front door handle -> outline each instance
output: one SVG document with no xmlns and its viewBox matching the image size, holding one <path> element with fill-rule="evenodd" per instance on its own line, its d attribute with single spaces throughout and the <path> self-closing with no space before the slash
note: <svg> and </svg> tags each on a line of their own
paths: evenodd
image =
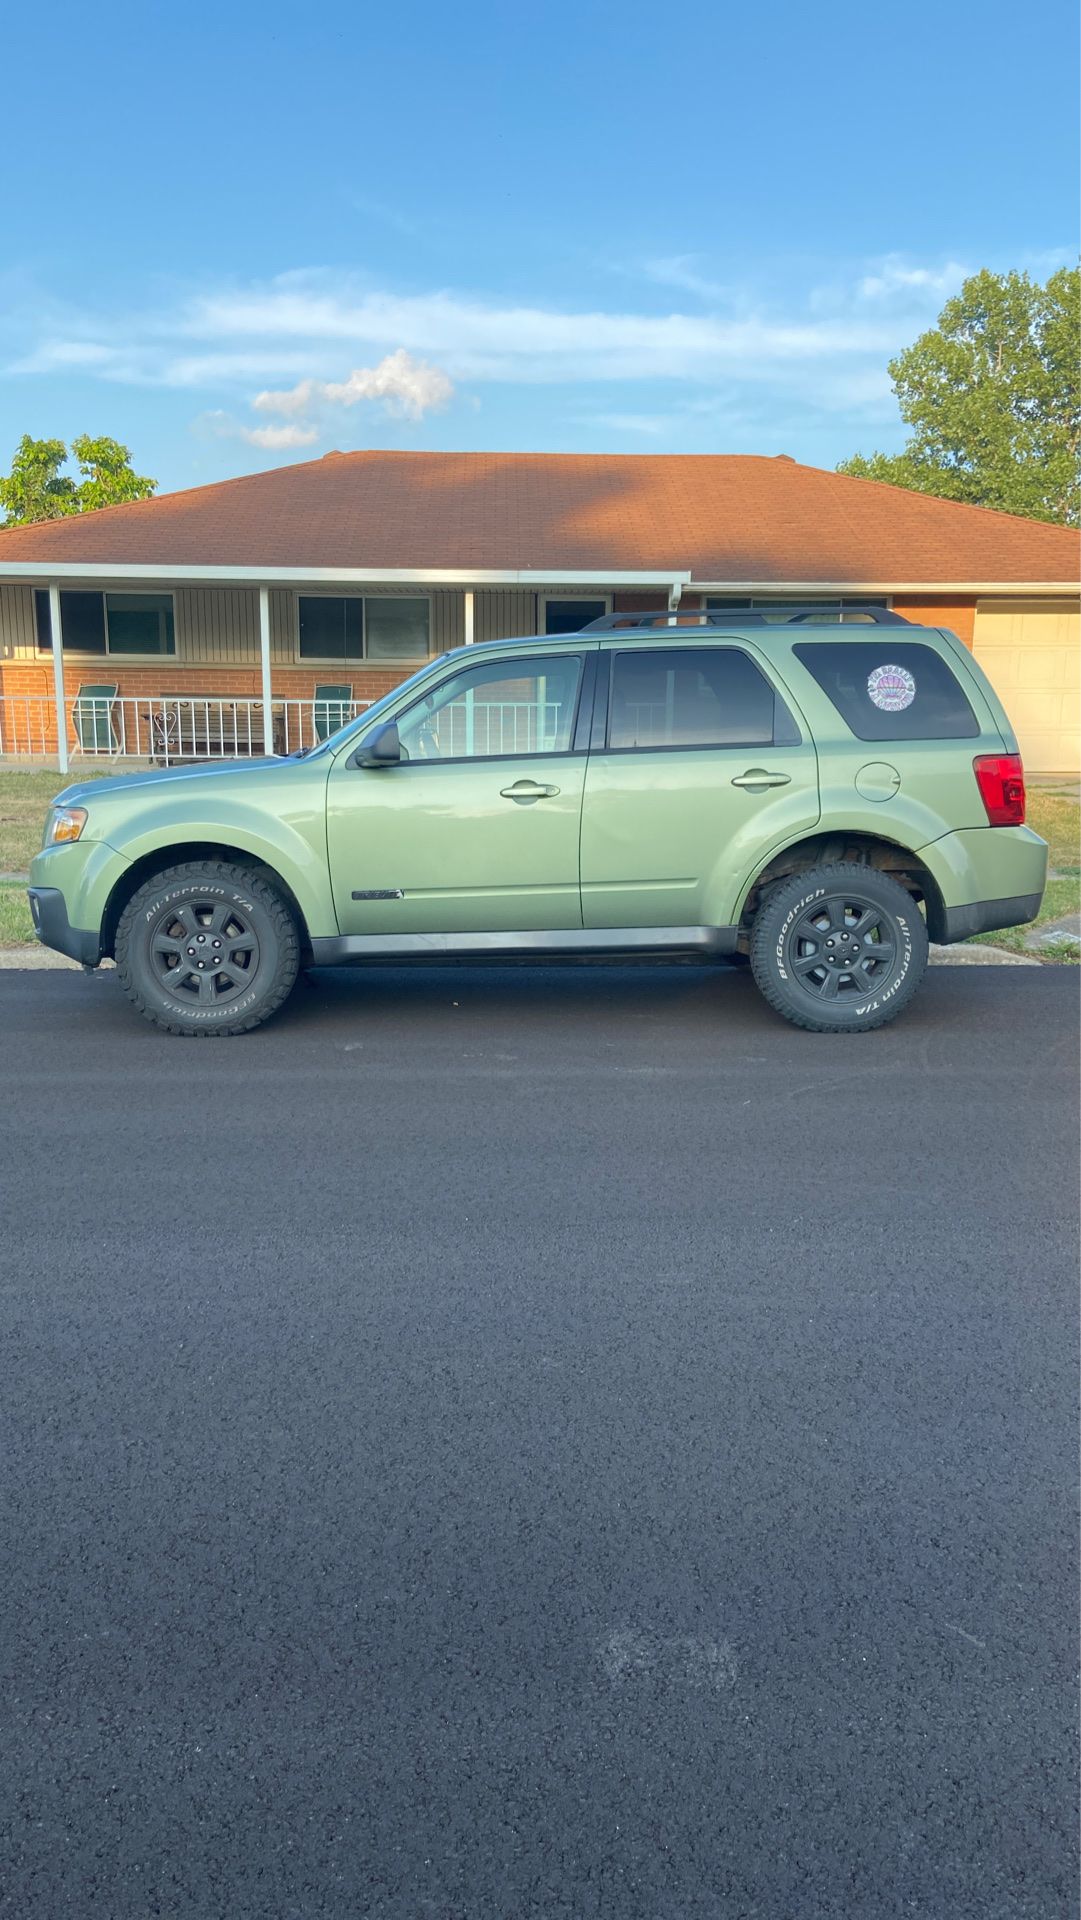
<svg viewBox="0 0 1081 1920">
<path fill-rule="evenodd" d="M 759 768 L 753 768 L 739 776 L 733 777 L 731 784 L 736 787 L 754 791 L 763 791 L 768 788 L 790 784 L 790 777 L 781 773 L 775 773 Z"/>
<path fill-rule="evenodd" d="M 500 790 L 501 797 L 516 801 L 534 801 L 542 798 L 558 796 L 560 790 L 557 786 L 540 784 L 529 780 L 520 780 L 509 787 Z"/>
</svg>

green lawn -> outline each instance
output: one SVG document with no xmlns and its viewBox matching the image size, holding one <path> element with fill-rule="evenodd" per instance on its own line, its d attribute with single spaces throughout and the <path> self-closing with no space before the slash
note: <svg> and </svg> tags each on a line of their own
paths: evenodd
<svg viewBox="0 0 1081 1920">
<path fill-rule="evenodd" d="M 26 872 L 31 859 L 40 847 L 46 814 L 51 800 L 64 786 L 73 782 L 105 777 L 102 770 L 84 772 L 80 769 L 66 778 L 54 770 L 0 771 L 0 872 Z"/>
<path fill-rule="evenodd" d="M 1050 922 L 1081 911 L 1081 810 L 1077 798 L 1036 789 L 1028 793 L 1027 822 L 1048 841 L 1050 875 L 1038 919 L 1027 926 L 976 936 L 979 942 L 1017 952 L 1030 952 L 1043 961 L 1062 964 L 1078 964 L 1081 959 L 1081 949 L 1067 940 L 1034 948 L 1026 946 L 1026 936 Z"/>
<path fill-rule="evenodd" d="M 973 937 L 977 943 L 1005 948 L 1014 952 L 1031 952 L 1040 959 L 1069 964 L 1081 962 L 1081 949 L 1068 940 L 1032 949 L 1026 943 L 1026 936 L 1048 923 L 1081 911 L 1081 878 L 1076 870 L 1071 874 L 1060 874 L 1049 879 L 1038 918 L 1028 925 L 985 934 Z"/>
<path fill-rule="evenodd" d="M 1081 909 L 1081 809 L 1076 798 L 1037 789 L 1029 793 L 1028 823 L 1049 842 L 1051 877 L 1036 927 Z M 0 872 L 25 872 L 40 844 L 45 816 L 50 801 L 64 783 L 58 772 L 48 771 L 0 772 Z M 19 886 L 0 883 L 0 947 L 34 943 L 26 897 Z M 1025 952 L 1025 936 L 1032 928 L 1018 928 L 977 937 L 983 943 Z M 1066 944 L 1060 948 L 1039 949 L 1039 958 L 1052 961 L 1077 962 L 1080 950 Z M 80 772 L 79 780 L 104 777 L 103 771 Z"/>
<path fill-rule="evenodd" d="M 0 948 L 35 944 L 35 940 L 26 893 L 20 885 L 0 884 Z"/>
<path fill-rule="evenodd" d="M 1050 849 L 1049 861 L 1051 872 L 1077 873 L 1081 863 L 1081 808 L 1076 797 L 1067 797 L 1036 789 L 1029 791 L 1027 798 L 1027 820 L 1029 825 L 1047 841 Z"/>
</svg>

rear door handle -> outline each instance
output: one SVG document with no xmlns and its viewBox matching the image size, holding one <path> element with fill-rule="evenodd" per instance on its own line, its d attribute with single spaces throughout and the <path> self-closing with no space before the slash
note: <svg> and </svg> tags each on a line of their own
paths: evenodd
<svg viewBox="0 0 1081 1920">
<path fill-rule="evenodd" d="M 501 797 L 516 801 L 533 801 L 541 798 L 558 796 L 560 790 L 557 786 L 540 784 L 529 780 L 521 780 L 509 787 L 500 790 Z"/>
<path fill-rule="evenodd" d="M 753 768 L 738 776 L 732 777 L 731 784 L 736 787 L 754 791 L 760 791 L 773 787 L 779 787 L 791 783 L 791 777 L 780 773 L 775 773 L 759 768 Z"/>
</svg>

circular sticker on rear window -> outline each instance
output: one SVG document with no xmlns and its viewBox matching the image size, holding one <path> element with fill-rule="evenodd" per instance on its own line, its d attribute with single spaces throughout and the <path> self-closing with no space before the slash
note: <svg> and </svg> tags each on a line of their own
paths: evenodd
<svg viewBox="0 0 1081 1920">
<path fill-rule="evenodd" d="M 895 664 L 883 664 L 872 671 L 868 678 L 867 689 L 870 700 L 877 708 L 885 712 L 899 712 L 908 708 L 913 702 L 916 692 L 916 683 L 912 674 L 902 667 Z"/>
</svg>

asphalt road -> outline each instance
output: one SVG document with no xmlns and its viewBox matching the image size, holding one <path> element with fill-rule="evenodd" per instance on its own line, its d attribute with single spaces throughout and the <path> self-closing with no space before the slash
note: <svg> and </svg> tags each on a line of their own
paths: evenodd
<svg viewBox="0 0 1081 1920">
<path fill-rule="evenodd" d="M 0 975 L 5 1284 L 0 1299 L 2 1912 L 27 1920 L 304 1920 L 321 1915 L 411 1920 L 1004 1919 L 1075 1914 L 1076 975 L 1069 970 L 937 969 L 897 1026 L 851 1040 L 800 1034 L 771 1016 L 741 973 L 584 969 L 325 975 L 260 1034 L 235 1042 L 172 1041 L 140 1022 L 109 975 Z"/>
</svg>

